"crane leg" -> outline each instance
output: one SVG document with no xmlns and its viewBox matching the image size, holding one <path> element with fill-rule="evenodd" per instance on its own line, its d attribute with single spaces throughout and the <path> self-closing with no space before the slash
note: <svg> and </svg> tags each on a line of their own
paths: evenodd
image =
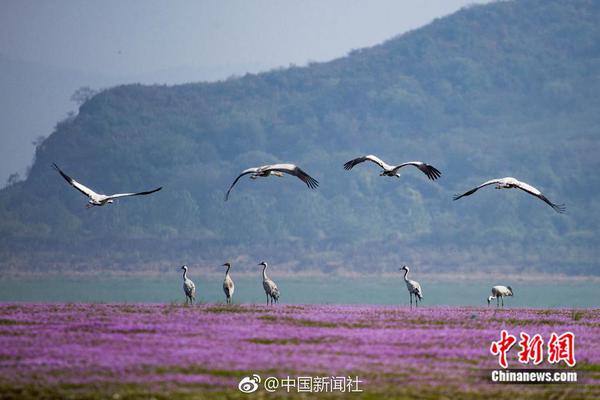
<svg viewBox="0 0 600 400">
<path fill-rule="evenodd" d="M 412 293 L 409 293 L 410 303 L 410 307 L 412 310 Z"/>
<path fill-rule="evenodd" d="M 502 307 L 504 307 L 503 300 L 503 295 L 501 298 L 502 303 Z"/>
</svg>

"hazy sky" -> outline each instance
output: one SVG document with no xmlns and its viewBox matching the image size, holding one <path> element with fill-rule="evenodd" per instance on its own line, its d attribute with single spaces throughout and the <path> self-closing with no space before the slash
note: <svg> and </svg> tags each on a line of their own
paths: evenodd
<svg viewBox="0 0 600 400">
<path fill-rule="evenodd" d="M 352 49 L 374 45 L 399 34 L 426 24 L 435 18 L 449 14 L 475 0 L 395 0 L 359 1 L 337 0 L 293 1 L 240 0 L 232 1 L 63 1 L 0 0 L 0 7 L 0 95 L 0 187 L 10 172 L 23 171 L 30 162 L 33 154 L 32 138 L 50 134 L 55 123 L 75 107 L 68 99 L 75 89 L 84 85 L 96 88 L 131 82 L 175 84 L 191 81 L 223 79 L 230 75 L 254 72 L 291 64 L 302 65 L 309 61 L 324 61 L 345 55 Z"/>
</svg>

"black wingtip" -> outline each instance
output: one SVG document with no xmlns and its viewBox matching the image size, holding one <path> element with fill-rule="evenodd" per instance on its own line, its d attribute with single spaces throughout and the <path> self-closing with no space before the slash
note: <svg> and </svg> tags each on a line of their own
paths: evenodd
<svg viewBox="0 0 600 400">
<path fill-rule="evenodd" d="M 55 163 L 52 163 L 52 165 L 57 172 L 70 184 L 73 184 L 73 179 L 69 176 L 64 173 Z"/>
<path fill-rule="evenodd" d="M 455 201 L 461 198 L 462 196 L 463 195 L 456 194 L 453 196 L 453 200 Z"/>
<path fill-rule="evenodd" d="M 427 175 L 428 179 L 432 180 L 436 180 L 437 179 L 441 176 L 441 172 L 434 167 L 428 164 L 424 164 L 425 168 L 419 168 Z"/>
<path fill-rule="evenodd" d="M 566 212 L 566 208 L 565 204 L 552 204 L 552 208 L 558 213 L 562 213 L 561 214 Z"/>
<path fill-rule="evenodd" d="M 351 162 L 353 161 L 349 161 L 344 164 L 344 169 L 346 170 L 350 170 L 355 165 Z"/>
</svg>

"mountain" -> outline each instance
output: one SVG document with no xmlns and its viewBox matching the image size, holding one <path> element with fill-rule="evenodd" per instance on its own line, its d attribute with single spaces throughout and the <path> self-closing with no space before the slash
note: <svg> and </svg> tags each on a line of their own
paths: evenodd
<svg viewBox="0 0 600 400">
<path fill-rule="evenodd" d="M 265 70 L 265 67 L 255 64 L 239 64 L 184 66 L 147 72 L 140 71 L 134 76 L 122 76 L 104 75 L 14 59 L 0 53 L 0 109 L 0 131 L 4 134 L 3 142 L 7 145 L 0 149 L 0 187 L 3 187 L 9 176 L 17 171 L 22 177 L 33 156 L 32 142 L 37 141 L 39 136 L 46 136 L 59 119 L 63 118 L 76 108 L 70 97 L 81 87 L 101 88 L 109 87 L 126 82 L 147 83 L 179 83 L 193 81 L 204 81 L 221 80 L 229 76 L 251 69 L 255 71 Z"/>
<path fill-rule="evenodd" d="M 374 47 L 356 50 L 341 59 L 245 76 L 220 82 L 164 86 L 123 85 L 102 91 L 83 104 L 75 117 L 59 122 L 55 130 L 38 148 L 28 179 L 0 191 L 0 267 L 2 271 L 76 269 L 160 269 L 188 263 L 211 265 L 230 260 L 247 267 L 263 259 L 291 270 L 320 269 L 324 271 L 351 270 L 374 272 L 396 270 L 403 262 L 423 271 L 541 271 L 549 273 L 599 274 L 600 113 L 600 3 L 593 1 L 522 0 L 469 7 Z M 103 208 L 84 209 L 85 199 L 70 187 L 49 167 L 54 161 L 70 175 L 99 191 L 115 192 L 165 186 L 162 191 L 149 197 L 127 199 Z M 322 184 L 315 192 L 293 177 L 240 180 L 227 203 L 222 200 L 226 189 L 242 169 L 273 162 L 295 162 Z M 391 163 L 422 159 L 440 169 L 444 175 L 433 183 L 416 169 L 404 171 L 401 179 L 379 177 L 376 166 L 363 164 L 348 172 L 341 168 L 345 161 L 365 153 L 375 153 Z M 567 214 L 558 214 L 540 200 L 516 190 L 500 191 L 489 188 L 453 203 L 452 194 L 465 191 L 488 179 L 512 175 L 537 187 L 555 203 L 567 203 Z"/>
</svg>

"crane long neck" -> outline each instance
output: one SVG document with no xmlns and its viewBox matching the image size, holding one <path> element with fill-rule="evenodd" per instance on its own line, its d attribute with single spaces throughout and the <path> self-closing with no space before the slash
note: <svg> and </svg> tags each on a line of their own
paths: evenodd
<svg viewBox="0 0 600 400">
<path fill-rule="evenodd" d="M 225 276 L 226 274 L 226 276 L 229 275 L 229 270 L 230 272 L 231 265 L 228 265 L 227 268 Z"/>
<path fill-rule="evenodd" d="M 405 268 L 404 280 L 407 281 L 408 281 L 408 280 L 407 276 L 409 272 L 408 267 L 406 270 Z"/>
<path fill-rule="evenodd" d="M 183 280 L 185 281 L 187 278 L 187 270 L 184 269 L 183 274 Z"/>
<path fill-rule="evenodd" d="M 263 268 L 263 280 L 267 280 L 268 279 L 266 274 L 267 264 L 265 264 Z"/>
</svg>

